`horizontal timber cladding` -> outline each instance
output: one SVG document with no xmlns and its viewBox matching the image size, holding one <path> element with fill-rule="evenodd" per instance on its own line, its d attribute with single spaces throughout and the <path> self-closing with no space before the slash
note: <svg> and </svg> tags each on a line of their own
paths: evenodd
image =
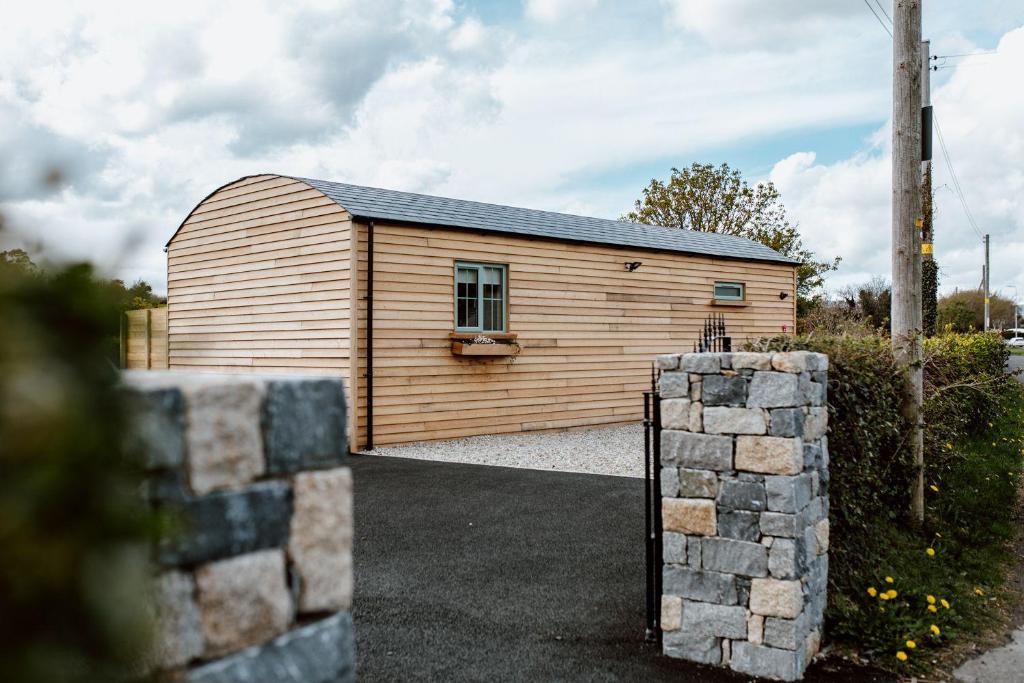
<svg viewBox="0 0 1024 683">
<path fill-rule="evenodd" d="M 378 222 L 374 225 L 374 443 L 378 445 L 486 434 L 604 425 L 641 420 L 640 393 L 650 386 L 651 358 L 657 354 L 690 350 L 707 315 L 723 313 L 734 342 L 793 329 L 795 318 L 794 267 L 787 265 L 706 257 Z M 508 264 L 509 332 L 516 334 L 523 350 L 516 358 L 454 356 L 448 334 L 454 330 L 454 263 L 458 261 Z M 362 385 L 366 358 L 366 224 L 355 223 L 358 239 L 357 376 Z M 744 282 L 746 289 L 746 306 L 712 305 L 714 281 Z M 365 445 L 366 391 L 359 389 L 357 442 Z M 629 260 L 643 263 L 634 273 L 623 266 Z"/>
<path fill-rule="evenodd" d="M 170 368 L 214 371 L 348 375 L 350 363 L 350 280 L 351 272 L 350 217 L 341 207 L 304 183 L 274 175 L 249 177 L 221 188 L 198 205 L 168 244 L 168 347 Z"/>
</svg>

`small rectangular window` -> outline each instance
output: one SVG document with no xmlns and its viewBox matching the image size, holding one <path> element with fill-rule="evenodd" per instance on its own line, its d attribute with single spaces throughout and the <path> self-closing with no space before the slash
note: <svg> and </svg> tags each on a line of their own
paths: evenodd
<svg viewBox="0 0 1024 683">
<path fill-rule="evenodd" d="M 507 304 L 507 266 L 502 265 L 456 262 L 455 315 L 456 331 L 479 332 L 505 332 Z"/>
<path fill-rule="evenodd" d="M 716 282 L 714 285 L 714 299 L 719 300 L 743 301 L 745 297 L 745 288 L 743 283 L 729 282 Z"/>
</svg>

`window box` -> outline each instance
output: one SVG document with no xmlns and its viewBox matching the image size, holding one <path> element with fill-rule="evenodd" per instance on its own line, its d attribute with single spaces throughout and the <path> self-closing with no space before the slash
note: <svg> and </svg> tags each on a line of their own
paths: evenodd
<svg viewBox="0 0 1024 683">
<path fill-rule="evenodd" d="M 517 334 L 506 333 L 482 335 L 478 334 L 454 332 L 450 336 L 452 343 L 451 350 L 454 355 L 469 356 L 516 356 L 521 350 L 521 346 L 516 342 Z M 477 341 L 485 338 L 491 341 Z"/>
</svg>

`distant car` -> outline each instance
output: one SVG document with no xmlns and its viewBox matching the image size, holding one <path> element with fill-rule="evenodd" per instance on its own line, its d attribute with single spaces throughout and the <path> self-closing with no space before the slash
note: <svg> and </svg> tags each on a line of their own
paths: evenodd
<svg viewBox="0 0 1024 683">
<path fill-rule="evenodd" d="M 1014 337 L 1006 340 L 1006 344 L 1012 347 L 1017 347 L 1019 348 L 1024 347 L 1024 337 Z"/>
</svg>

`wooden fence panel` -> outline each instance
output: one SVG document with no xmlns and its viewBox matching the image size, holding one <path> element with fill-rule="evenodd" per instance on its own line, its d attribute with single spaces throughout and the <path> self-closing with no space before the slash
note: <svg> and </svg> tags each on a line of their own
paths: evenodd
<svg viewBox="0 0 1024 683">
<path fill-rule="evenodd" d="M 167 307 L 127 311 L 123 323 L 122 345 L 122 366 L 129 369 L 164 369 L 168 368 L 167 319 Z"/>
</svg>

